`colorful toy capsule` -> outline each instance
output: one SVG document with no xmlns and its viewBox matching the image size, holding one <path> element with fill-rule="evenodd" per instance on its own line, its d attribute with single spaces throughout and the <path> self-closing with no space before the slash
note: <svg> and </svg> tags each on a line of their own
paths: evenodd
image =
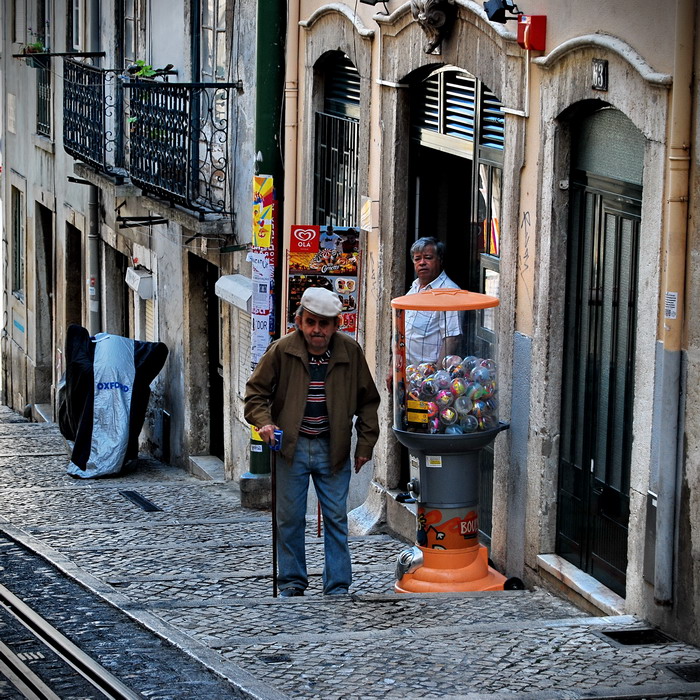
<svg viewBox="0 0 700 700">
<path fill-rule="evenodd" d="M 485 367 L 475 367 L 470 373 L 470 377 L 471 381 L 480 383 L 482 385 L 491 381 L 495 379 L 495 371 L 490 370 Z"/>
<path fill-rule="evenodd" d="M 451 406 L 454 400 L 454 397 L 451 391 L 447 390 L 440 390 L 435 397 L 435 401 L 441 409 Z"/>
<path fill-rule="evenodd" d="M 442 364 L 443 368 L 449 372 L 452 367 L 461 363 L 461 358 L 456 355 L 449 355 L 443 358 Z"/>
<path fill-rule="evenodd" d="M 449 371 L 451 378 L 465 377 L 468 375 L 468 371 L 462 363 L 452 366 Z"/>
<path fill-rule="evenodd" d="M 478 400 L 474 402 L 473 407 L 471 413 L 478 419 L 480 419 L 489 412 L 485 401 Z"/>
<path fill-rule="evenodd" d="M 435 363 L 430 362 L 427 362 L 419 364 L 418 368 L 424 377 L 428 377 L 434 374 L 437 369 Z"/>
<path fill-rule="evenodd" d="M 475 416 L 471 415 L 467 415 L 462 417 L 460 421 L 460 425 L 464 433 L 469 433 L 474 432 L 478 429 L 479 425 L 479 421 Z"/>
<path fill-rule="evenodd" d="M 466 357 L 461 361 L 467 373 L 471 372 L 479 363 L 480 359 L 473 355 L 466 356 Z"/>
<path fill-rule="evenodd" d="M 450 388 L 452 394 L 456 397 L 466 394 L 467 388 L 467 383 L 464 378 L 458 377 L 451 381 Z"/>
<path fill-rule="evenodd" d="M 440 422 L 444 425 L 450 426 L 455 424 L 458 420 L 458 415 L 456 411 L 452 407 L 448 407 L 441 410 L 440 415 Z"/>
<path fill-rule="evenodd" d="M 420 386 L 420 393 L 424 400 L 432 400 L 437 394 L 439 390 L 436 382 L 431 376 L 423 380 Z"/>
<path fill-rule="evenodd" d="M 464 416 L 470 412 L 472 408 L 472 401 L 465 396 L 460 396 L 455 399 L 453 406 L 454 408 L 460 416 Z"/>
<path fill-rule="evenodd" d="M 445 370 L 438 370 L 433 376 L 440 390 L 449 389 L 451 381 L 450 374 Z"/>
</svg>

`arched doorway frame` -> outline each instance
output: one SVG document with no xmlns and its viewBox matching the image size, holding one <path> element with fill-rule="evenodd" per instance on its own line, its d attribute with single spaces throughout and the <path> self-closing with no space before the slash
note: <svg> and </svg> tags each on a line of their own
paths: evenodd
<svg viewBox="0 0 700 700">
<path fill-rule="evenodd" d="M 657 309 L 660 283 L 658 264 L 662 233 L 663 169 L 657 165 L 665 160 L 669 76 L 654 72 L 632 48 L 617 39 L 596 35 L 570 41 L 533 62 L 542 68 L 539 162 L 542 178 L 538 185 L 538 229 L 531 366 L 530 418 L 526 478 L 527 505 L 525 517 L 525 565 L 535 570 L 539 569 L 538 555 L 555 551 L 557 467 L 559 457 L 558 440 L 560 421 L 564 305 L 567 255 L 565 234 L 569 224 L 569 194 L 566 187 L 570 170 L 571 136 L 566 116 L 577 104 L 593 99 L 617 109 L 633 123 L 645 138 L 639 268 L 640 274 L 638 301 L 640 308 Z M 655 344 L 657 333 L 657 315 L 639 314 L 636 329 L 634 431 L 632 463 L 640 466 L 632 475 L 629 528 L 643 532 L 644 504 L 652 458 L 652 411 L 654 388 Z M 591 65 L 594 58 L 608 60 L 609 88 L 605 93 L 592 92 L 589 80 L 582 79 L 582 66 Z M 629 567 L 641 567 L 638 558 L 631 556 L 628 568 L 627 598 L 634 597 L 642 580 L 641 569 L 631 572 Z"/>
<path fill-rule="evenodd" d="M 385 281 L 378 313 L 378 326 L 391 328 L 390 299 L 405 293 L 410 281 L 405 279 L 407 248 L 406 238 L 409 190 L 406 174 L 409 166 L 410 106 L 409 86 L 434 69 L 443 66 L 466 71 L 484 84 L 496 95 L 507 112 L 505 122 L 505 141 L 502 188 L 504 192 L 519 192 L 520 174 L 524 159 L 524 122 L 519 115 L 525 106 L 526 76 L 526 52 L 519 48 L 512 33 L 504 26 L 491 24 L 470 5 L 457 3 L 457 17 L 451 36 L 444 41 L 439 55 L 423 53 L 424 36 L 418 23 L 414 21 L 408 3 L 386 17 L 374 16 L 380 26 L 378 44 L 379 56 L 380 118 L 382 126 L 381 203 L 379 218 L 382 243 L 379 259 L 381 277 Z M 511 418 L 509 389 L 512 377 L 512 346 L 518 241 L 518 197 L 504 197 L 502 212 L 498 348 L 499 376 L 503 391 L 499 412 L 504 421 Z M 512 493 L 508 471 L 511 438 L 506 431 L 496 442 L 494 460 L 493 522 L 491 555 L 498 566 L 505 567 L 506 540 L 509 529 L 517 526 L 509 522 Z M 390 442 L 382 460 L 386 466 L 386 483 L 391 487 L 398 487 L 399 461 Z M 390 362 L 390 345 L 387 341 L 380 349 L 381 362 L 387 367 Z"/>
</svg>

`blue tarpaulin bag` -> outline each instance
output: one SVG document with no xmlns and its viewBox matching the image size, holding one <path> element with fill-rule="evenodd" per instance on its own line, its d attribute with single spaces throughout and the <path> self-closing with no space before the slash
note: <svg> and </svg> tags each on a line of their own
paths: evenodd
<svg viewBox="0 0 700 700">
<path fill-rule="evenodd" d="M 73 324 L 67 329 L 65 354 L 67 362 L 64 387 L 59 402 L 59 425 L 61 432 L 66 439 L 74 442 L 68 473 L 79 478 L 91 478 L 118 474 L 126 461 L 138 457 L 138 438 L 142 428 L 150 396 L 150 384 L 164 366 L 168 352 L 165 344 L 139 341 L 104 333 L 91 337 L 85 328 Z"/>
</svg>

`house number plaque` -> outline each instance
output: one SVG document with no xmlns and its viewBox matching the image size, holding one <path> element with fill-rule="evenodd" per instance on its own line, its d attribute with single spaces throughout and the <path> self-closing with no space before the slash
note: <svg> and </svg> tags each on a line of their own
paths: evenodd
<svg viewBox="0 0 700 700">
<path fill-rule="evenodd" d="M 604 59 L 594 59 L 592 61 L 592 89 L 602 91 L 608 91 L 608 61 Z"/>
</svg>

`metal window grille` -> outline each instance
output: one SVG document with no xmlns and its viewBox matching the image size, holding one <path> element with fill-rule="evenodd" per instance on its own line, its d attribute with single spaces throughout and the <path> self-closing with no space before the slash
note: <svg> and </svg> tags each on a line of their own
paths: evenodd
<svg viewBox="0 0 700 700">
<path fill-rule="evenodd" d="M 12 258 L 13 262 L 12 273 L 12 293 L 19 298 L 24 298 L 25 276 L 25 255 L 24 251 L 25 241 L 24 212 L 24 194 L 18 189 L 13 186 L 11 194 L 12 214 Z"/>
<path fill-rule="evenodd" d="M 359 123 L 355 120 L 322 113 L 316 113 L 316 159 L 314 188 L 315 198 L 314 210 L 316 222 L 343 226 L 349 226 L 357 224 L 358 180 L 358 143 Z"/>
<path fill-rule="evenodd" d="M 51 136 L 51 71 L 49 66 L 37 69 L 37 108 L 36 129 L 38 134 L 49 137 Z"/>
<path fill-rule="evenodd" d="M 324 110 L 316 113 L 315 129 L 316 139 L 316 150 L 314 174 L 314 219 L 316 223 L 348 226 L 357 225 L 359 194 L 359 156 L 358 152 L 359 134 L 360 82 L 359 73 L 346 56 L 338 54 L 326 63 L 324 71 Z"/>
</svg>

